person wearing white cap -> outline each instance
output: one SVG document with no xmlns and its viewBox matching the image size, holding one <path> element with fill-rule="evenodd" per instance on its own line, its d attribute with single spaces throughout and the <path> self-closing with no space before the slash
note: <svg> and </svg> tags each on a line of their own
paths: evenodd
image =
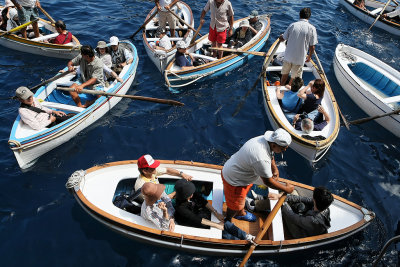
<svg viewBox="0 0 400 267">
<path fill-rule="evenodd" d="M 39 18 L 39 14 L 38 7 L 40 7 L 40 3 L 39 0 L 12 0 L 10 1 L 14 4 L 18 11 L 19 21 L 21 25 Z M 39 27 L 38 28 L 38 23 L 37 21 L 32 23 L 33 31 L 34 29 L 34 34 L 36 38 L 40 36 Z M 24 38 L 27 38 L 27 28 L 22 28 L 21 32 Z"/>
<path fill-rule="evenodd" d="M 239 48 L 241 47 L 251 40 L 254 35 L 258 32 L 253 28 L 250 25 L 248 20 L 244 20 L 239 24 L 239 28 L 235 30 L 235 32 L 232 37 L 229 43 L 231 45 L 229 46 L 234 46 L 235 48 Z"/>
<path fill-rule="evenodd" d="M 123 67 L 133 62 L 133 57 L 131 53 L 126 49 L 120 46 L 118 37 L 114 36 L 113 35 L 110 39 L 111 52 L 110 50 L 110 52 L 112 60 L 112 70 L 116 72 L 118 74 L 122 71 Z"/>
<path fill-rule="evenodd" d="M 50 127 L 55 125 L 71 117 L 60 111 L 53 110 L 42 106 L 31 91 L 26 87 L 22 86 L 16 89 L 15 98 L 17 98 L 21 103 L 20 107 L 18 111 L 22 121 L 29 126 L 34 130 L 40 130 L 46 127 Z"/>
<path fill-rule="evenodd" d="M 19 26 L 20 25 L 19 21 L 18 14 L 17 10 L 14 8 L 10 8 L 8 13 L 8 17 L 6 30 L 8 31 L 14 28 Z"/>
<path fill-rule="evenodd" d="M 9 15 L 9 11 L 12 9 L 14 9 L 14 4 L 10 1 L 12 0 L 5 0 L 5 3 L 4 7 L 1 11 L 1 15 L 0 20 L 1 18 L 0 25 L 0 30 L 6 31 L 7 25 L 7 21 L 8 21 L 10 17 Z"/>
<path fill-rule="evenodd" d="M 256 31 L 257 32 L 261 30 L 262 28 L 262 23 L 259 21 L 258 16 L 258 12 L 257 10 L 253 10 L 249 16 L 250 17 L 249 20 L 250 26 L 253 27 Z"/>
<path fill-rule="evenodd" d="M 193 65 L 186 57 L 185 55 L 188 55 L 191 59 L 192 62 L 194 62 L 194 59 L 192 55 L 186 53 L 187 48 L 187 44 L 184 41 L 180 40 L 182 41 L 178 41 L 176 45 L 177 49 L 177 51 L 175 55 L 175 64 L 183 69 L 187 69 L 192 67 Z"/>
<path fill-rule="evenodd" d="M 255 215 L 244 210 L 246 196 L 251 187 L 259 178 L 269 187 L 290 193 L 294 190 L 294 186 L 290 184 L 283 184 L 278 181 L 279 172 L 274 159 L 274 153 L 283 153 L 291 143 L 292 139 L 289 133 L 283 129 L 280 128 L 275 131 L 266 131 L 264 135 L 253 138 L 249 140 L 225 163 L 221 173 L 222 177 L 227 208 L 227 211 L 225 220 L 229 220 L 233 217 L 240 220 L 255 221 L 256 219 Z M 270 197 L 277 198 L 276 194 Z"/>
</svg>

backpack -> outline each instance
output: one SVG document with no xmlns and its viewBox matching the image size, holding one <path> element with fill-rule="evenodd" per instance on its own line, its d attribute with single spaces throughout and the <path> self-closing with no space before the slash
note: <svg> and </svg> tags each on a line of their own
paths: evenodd
<svg viewBox="0 0 400 267">
<path fill-rule="evenodd" d="M 137 199 L 138 197 L 141 193 L 141 188 L 139 188 L 139 189 L 135 191 L 135 190 L 130 194 L 121 194 L 115 197 L 114 201 L 113 199 L 113 204 L 117 207 L 122 209 L 128 212 L 136 214 L 140 214 L 141 210 L 141 207 L 142 203 Z"/>
</svg>

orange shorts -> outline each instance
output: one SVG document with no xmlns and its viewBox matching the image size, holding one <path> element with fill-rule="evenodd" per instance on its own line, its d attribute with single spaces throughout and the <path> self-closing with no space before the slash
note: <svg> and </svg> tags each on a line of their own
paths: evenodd
<svg viewBox="0 0 400 267">
<path fill-rule="evenodd" d="M 221 176 L 223 183 L 225 199 L 227 207 L 232 210 L 239 211 L 243 209 L 244 209 L 246 196 L 253 184 L 250 184 L 246 186 L 233 186 L 227 183 L 224 178 L 221 170 Z"/>
</svg>

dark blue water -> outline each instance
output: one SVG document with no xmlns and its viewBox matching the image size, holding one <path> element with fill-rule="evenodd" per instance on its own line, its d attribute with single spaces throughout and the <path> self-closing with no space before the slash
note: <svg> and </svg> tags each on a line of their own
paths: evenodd
<svg viewBox="0 0 400 267">
<path fill-rule="evenodd" d="M 140 58 L 136 79 L 129 92 L 140 95 L 174 99 L 187 104 L 179 108 L 124 99 L 107 115 L 69 142 L 42 157 L 30 172 L 21 172 L 7 144 L 10 130 L 17 113 L 18 103 L 12 100 L 1 100 L 0 163 L 2 174 L 0 181 L 0 266 L 38 265 L 44 266 L 236 266 L 241 258 L 200 256 L 152 246 L 129 240 L 111 231 L 87 215 L 65 189 L 64 184 L 73 171 L 90 167 L 96 164 L 119 160 L 136 159 L 143 154 L 151 153 L 155 158 L 189 160 L 217 164 L 222 164 L 247 140 L 271 128 L 266 116 L 259 87 L 248 97 L 237 117 L 231 117 L 241 98 L 254 82 L 261 68 L 262 58 L 256 58 L 239 69 L 218 79 L 192 86 L 178 94 L 171 94 L 164 85 L 163 79 L 145 53 L 141 38 L 138 34 L 135 42 Z M 374 122 L 352 127 L 349 131 L 342 127 L 338 137 L 328 153 L 320 162 L 313 166 L 293 151 L 287 151 L 284 159 L 287 164 L 280 167 L 281 176 L 314 186 L 323 185 L 328 187 L 332 192 L 374 211 L 378 217 L 366 230 L 347 241 L 325 249 L 291 255 L 250 259 L 249 266 L 283 266 L 304 265 L 315 266 L 350 265 L 355 266 L 370 265 L 387 239 L 393 236 L 400 219 L 400 159 L 399 139 Z M 272 31 L 264 52 L 290 23 L 297 20 L 299 9 L 308 6 L 312 8 L 311 23 L 317 27 L 319 42 L 317 50 L 342 111 L 349 120 L 366 116 L 348 97 L 338 83 L 333 73 L 332 60 L 336 45 L 341 42 L 361 49 L 381 59 L 396 69 L 400 69 L 399 39 L 376 28 L 367 34 L 368 26 L 343 9 L 336 1 L 266 1 L 232 0 L 236 18 L 247 16 L 251 10 L 258 9 L 260 13 L 271 13 Z M 98 40 L 116 35 L 123 39 L 136 31 L 153 5 L 152 1 L 111 0 L 107 1 L 84 1 L 48 0 L 40 3 L 56 19 L 64 19 L 69 29 L 85 44 L 96 45 Z M 66 60 L 53 59 L 16 52 L 0 47 L 0 98 L 11 96 L 19 85 L 32 86 L 52 76 L 67 64 Z M 392 246 L 383 259 L 384 265 L 395 266 L 398 262 L 398 251 Z M 201 11 L 206 2 L 190 0 L 197 28 Z M 201 32 L 206 33 L 207 26 Z"/>
</svg>

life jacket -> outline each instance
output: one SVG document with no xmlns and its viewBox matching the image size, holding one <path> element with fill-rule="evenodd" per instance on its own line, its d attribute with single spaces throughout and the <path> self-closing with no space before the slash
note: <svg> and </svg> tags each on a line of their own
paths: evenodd
<svg viewBox="0 0 400 267">
<path fill-rule="evenodd" d="M 117 51 L 115 51 L 111 49 L 112 65 L 115 66 L 116 66 L 126 61 L 126 59 L 124 53 L 124 48 L 123 48 L 120 46 L 119 45 Z"/>
</svg>

